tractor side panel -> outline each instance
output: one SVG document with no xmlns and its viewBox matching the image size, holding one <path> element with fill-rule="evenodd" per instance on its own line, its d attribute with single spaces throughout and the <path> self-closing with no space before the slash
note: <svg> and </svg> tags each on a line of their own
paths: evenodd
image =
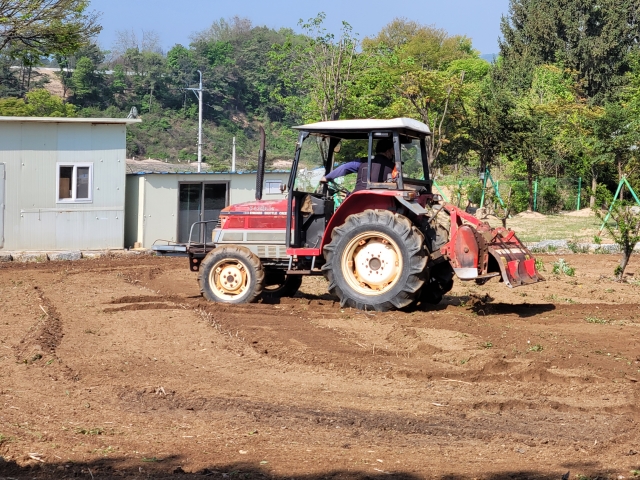
<svg viewBox="0 0 640 480">
<path fill-rule="evenodd" d="M 321 251 L 324 246 L 331 241 L 331 235 L 334 228 L 343 224 L 348 216 L 353 214 L 360 213 L 368 209 L 381 209 L 393 211 L 397 210 L 395 199 L 396 193 L 372 193 L 369 191 L 362 191 L 349 195 L 343 202 L 331 218 L 324 233 L 321 244 Z"/>
</svg>

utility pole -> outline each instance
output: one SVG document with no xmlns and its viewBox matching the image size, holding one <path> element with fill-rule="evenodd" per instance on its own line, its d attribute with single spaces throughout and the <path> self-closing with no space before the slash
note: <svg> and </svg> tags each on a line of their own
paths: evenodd
<svg viewBox="0 0 640 480">
<path fill-rule="evenodd" d="M 234 173 L 235 173 L 236 169 L 236 137 L 233 137 L 232 150 L 232 161 L 231 172 Z"/>
<path fill-rule="evenodd" d="M 199 88 L 186 88 L 195 94 L 198 99 L 199 103 L 199 114 L 198 137 L 198 173 L 202 172 L 201 171 L 202 155 L 202 134 L 203 104 L 203 94 L 202 73 L 199 69 L 198 72 L 200 77 L 199 84 Z"/>
</svg>

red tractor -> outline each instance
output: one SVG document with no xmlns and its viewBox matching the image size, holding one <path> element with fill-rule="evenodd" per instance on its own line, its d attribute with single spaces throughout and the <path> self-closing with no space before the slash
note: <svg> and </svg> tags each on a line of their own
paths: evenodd
<svg viewBox="0 0 640 480">
<path fill-rule="evenodd" d="M 330 292 L 338 298 L 342 306 L 381 311 L 406 307 L 415 302 L 438 303 L 453 286 L 453 278 L 482 283 L 497 275 L 510 288 L 539 281 L 534 258 L 511 230 L 492 227 L 455 206 L 443 202 L 441 196 L 433 193 L 425 139 L 431 134 L 426 124 L 407 118 L 388 120 L 349 120 L 321 122 L 295 127 L 299 136 L 284 200 L 262 200 L 265 150 L 263 133 L 257 178 L 256 201 L 228 206 L 220 215 L 210 241 L 186 245 L 192 271 L 199 271 L 198 281 L 204 297 L 213 302 L 234 303 L 254 302 L 263 295 L 291 296 L 299 289 L 304 275 L 325 275 Z M 325 183 L 325 178 L 336 166 L 359 156 L 366 181 L 358 191 L 350 192 L 339 181 Z M 381 140 L 391 145 L 394 170 L 385 178 L 373 178 L 376 146 Z"/>
</svg>

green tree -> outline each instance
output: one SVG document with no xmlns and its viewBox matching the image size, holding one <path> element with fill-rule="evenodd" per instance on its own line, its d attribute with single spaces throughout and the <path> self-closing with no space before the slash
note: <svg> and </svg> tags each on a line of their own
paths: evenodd
<svg viewBox="0 0 640 480">
<path fill-rule="evenodd" d="M 635 0 L 510 0 L 509 15 L 502 18 L 501 24 L 502 38 L 500 42 L 500 51 L 504 64 L 505 80 L 517 91 L 526 91 L 531 83 L 535 67 L 544 64 L 562 64 L 567 68 L 578 73 L 578 80 L 583 86 L 587 97 L 601 103 L 624 83 L 624 75 L 630 70 L 628 53 L 637 50 L 640 33 L 640 4 Z"/>
<path fill-rule="evenodd" d="M 25 99 L 13 98 L 8 98 L 0 99 L 0 115 L 5 116 L 26 116 L 49 117 L 76 117 L 76 108 L 72 105 L 63 103 L 62 99 L 43 89 L 36 89 L 26 94 Z"/>
<path fill-rule="evenodd" d="M 509 119 L 515 108 L 515 102 L 508 92 L 497 87 L 489 75 L 480 82 L 478 93 L 466 104 L 466 114 L 462 123 L 460 148 L 465 152 L 472 152 L 477 155 L 479 166 L 479 171 L 482 172 L 496 162 L 502 152 L 509 129 Z"/>
<path fill-rule="evenodd" d="M 364 74 L 359 74 L 355 82 L 356 103 L 360 112 L 376 112 L 382 117 L 399 116 L 408 116 L 417 118 L 427 124 L 433 133 L 428 142 L 430 164 L 434 163 L 456 135 L 465 112 L 464 103 L 473 92 L 469 87 L 487 74 L 489 63 L 479 59 L 468 38 L 463 36 L 451 36 L 444 30 L 402 18 L 396 18 L 382 29 L 375 37 L 363 39 Z"/>
<path fill-rule="evenodd" d="M 604 227 L 616 244 L 620 247 L 621 253 L 621 259 L 619 264 L 615 269 L 614 273 L 620 283 L 624 278 L 624 273 L 628 265 L 630 258 L 634 251 L 635 246 L 640 240 L 640 216 L 628 205 L 617 203 L 611 208 L 611 218 L 614 222 L 613 226 L 610 222 L 604 222 Z M 598 208 L 595 212 L 598 218 L 602 221 L 604 216 Z"/>
<path fill-rule="evenodd" d="M 70 84 L 73 90 L 74 97 L 79 103 L 86 104 L 92 100 L 96 100 L 100 94 L 98 89 L 102 82 L 101 75 L 96 72 L 96 67 L 91 59 L 87 57 L 81 57 L 78 61 L 70 79 Z"/>
<path fill-rule="evenodd" d="M 358 39 L 347 22 L 343 22 L 340 36 L 336 39 L 334 34 L 327 32 L 323 25 L 325 14 L 320 12 L 316 17 L 305 22 L 301 20 L 299 24 L 306 34 L 302 39 L 291 38 L 283 45 L 276 45 L 271 56 L 271 65 L 277 70 L 282 82 L 280 91 L 275 94 L 279 100 L 286 104 L 292 112 L 304 108 L 302 116 L 304 120 L 334 120 L 339 119 L 343 111 L 348 107 L 353 80 L 356 75 Z M 302 104 L 300 94 L 304 95 L 307 101 Z M 292 93 L 299 96 L 293 98 Z M 303 76 L 298 74 L 304 72 Z"/>
<path fill-rule="evenodd" d="M 10 48 L 15 49 L 23 48 L 37 52 L 41 55 L 49 55 L 61 52 L 72 52 L 86 44 L 89 38 L 98 34 L 102 28 L 97 24 L 97 14 L 87 12 L 88 0 L 14 0 L 0 2 L 0 51 Z"/>
</svg>

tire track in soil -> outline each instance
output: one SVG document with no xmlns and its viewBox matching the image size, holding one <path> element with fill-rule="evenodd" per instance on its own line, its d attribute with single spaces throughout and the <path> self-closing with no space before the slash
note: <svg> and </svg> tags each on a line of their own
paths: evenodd
<svg viewBox="0 0 640 480">
<path fill-rule="evenodd" d="M 398 357 L 403 354 L 403 346 L 389 342 L 391 349 L 379 348 L 374 355 L 363 347 L 355 333 L 340 329 L 318 325 L 313 319 L 340 319 L 345 313 L 333 300 L 305 294 L 299 297 L 282 299 L 280 303 L 260 303 L 235 305 L 213 304 L 197 297 L 182 297 L 161 293 L 166 285 L 155 274 L 146 276 L 138 274 L 137 278 L 149 278 L 140 281 L 142 285 L 159 292 L 159 296 L 124 297 L 111 303 L 133 303 L 121 310 L 137 310 L 173 307 L 164 305 L 137 306 L 132 302 L 150 302 L 154 300 L 166 300 L 179 301 L 197 311 L 205 311 L 224 332 L 241 339 L 245 344 L 259 354 L 289 365 L 296 364 L 328 369 L 335 373 L 379 376 L 381 372 L 385 378 L 402 377 L 418 380 L 427 380 L 440 377 L 477 382 L 503 382 L 507 371 L 516 367 L 516 362 L 490 361 L 475 368 L 467 368 L 462 372 L 452 371 L 450 365 L 443 365 L 438 362 L 425 363 L 434 353 L 432 348 L 419 344 L 398 362 Z M 566 319 L 590 313 L 595 306 L 614 315 L 610 305 L 593 305 L 515 304 L 489 304 L 480 306 L 484 316 L 526 319 L 536 315 L 536 326 L 559 325 Z M 552 384 L 588 384 L 607 380 L 596 375 L 559 375 L 548 369 L 550 365 L 533 362 L 523 371 L 509 371 L 509 379 L 522 382 L 540 381 Z M 430 314 L 426 311 L 375 313 L 375 320 L 385 325 L 397 324 L 401 328 L 406 328 L 403 322 L 416 321 L 412 314 Z M 640 305 L 632 304 L 623 306 L 626 311 L 640 309 Z M 362 315 L 366 319 L 367 313 L 349 310 L 350 315 Z M 540 318 L 545 313 L 553 315 L 553 319 L 548 317 Z M 460 328 L 455 321 L 449 328 Z"/>
<path fill-rule="evenodd" d="M 280 405 L 245 399 L 221 397 L 184 397 L 172 391 L 160 396 L 155 390 L 144 390 L 136 391 L 124 390 L 118 396 L 126 410 L 132 410 L 139 413 L 185 411 L 229 414 L 228 418 L 236 418 L 239 413 L 247 417 L 241 423 L 258 422 L 276 429 L 284 427 L 291 429 L 320 428 L 344 429 L 344 438 L 395 436 L 401 437 L 405 442 L 419 444 L 433 442 L 476 439 L 488 441 L 499 439 L 526 442 L 534 438 L 543 439 L 540 443 L 562 446 L 575 444 L 577 439 L 583 444 L 593 444 L 596 439 L 603 445 L 603 439 L 621 439 L 635 434 L 638 425 L 623 416 L 616 418 L 603 414 L 596 409 L 592 411 L 592 423 L 587 430 L 581 420 L 584 415 L 584 409 L 552 403 L 542 410 L 539 404 L 517 401 L 506 401 L 499 405 L 473 404 L 471 410 L 494 407 L 487 412 L 481 412 L 477 415 L 469 414 L 469 405 L 448 406 L 446 413 L 431 413 L 418 415 L 410 412 L 400 413 L 342 408 L 335 410 L 292 405 Z"/>
<path fill-rule="evenodd" d="M 108 308 L 104 308 L 102 311 L 105 313 L 110 313 L 128 311 L 156 310 L 178 310 L 182 308 L 178 305 L 165 303 L 155 302 L 150 302 L 146 303 L 142 303 L 126 305 L 120 307 Z"/>
<path fill-rule="evenodd" d="M 406 378 L 417 381 L 426 381 L 443 377 L 477 383 L 498 383 L 508 381 L 560 386 L 601 384 L 612 380 L 605 374 L 597 374 L 608 360 L 592 354 L 588 362 L 592 366 L 583 371 L 584 358 L 565 358 L 559 349 L 566 348 L 561 344 L 556 348 L 558 358 L 551 363 L 549 357 L 514 355 L 503 347 L 495 348 L 495 354 L 474 365 L 467 364 L 464 369 L 455 369 L 441 359 L 433 360 L 442 349 L 423 343 L 418 335 L 415 342 L 402 345 L 387 337 L 390 348 L 386 350 L 379 346 L 374 355 L 361 344 L 356 330 L 345 324 L 332 328 L 320 324 L 314 319 L 339 320 L 347 314 L 353 317 L 361 314 L 365 321 L 370 320 L 366 313 L 340 308 L 335 300 L 304 292 L 294 298 L 283 298 L 280 302 L 239 305 L 213 304 L 197 297 L 182 296 L 182 301 L 194 309 L 207 312 L 218 330 L 235 338 L 261 356 L 292 366 L 301 365 L 347 377 L 354 375 L 381 379 Z M 520 336 L 547 332 L 550 326 L 560 329 L 562 335 L 569 340 L 573 333 L 593 326 L 576 324 L 576 318 L 583 319 L 594 312 L 607 312 L 611 319 L 640 314 L 640 305 L 579 304 L 523 303 L 510 304 L 498 302 L 479 305 L 480 313 L 471 308 L 440 306 L 425 311 L 421 310 L 375 313 L 374 323 L 393 325 L 404 331 L 416 328 L 450 329 L 464 333 L 483 335 L 505 323 L 515 323 Z M 141 282 L 164 298 L 171 298 L 171 283 L 161 276 L 155 276 L 152 280 Z M 638 418 L 638 407 L 628 399 L 621 405 L 603 407 L 609 413 L 628 413 Z M 580 346 L 570 347 L 590 354 L 598 351 L 599 334 L 590 338 L 583 336 Z M 508 404 L 486 403 L 488 409 L 508 410 Z M 572 406 L 559 403 L 552 408 L 559 411 L 570 410 Z M 468 326 L 480 322 L 485 323 L 484 330 Z M 476 356 L 477 347 L 469 346 L 466 351 Z M 406 346 L 408 357 L 397 358 Z M 577 370 L 560 372 L 563 368 Z M 612 369 L 609 364 L 603 372 Z"/>
<path fill-rule="evenodd" d="M 15 355 L 18 362 L 49 368 L 48 372 L 51 377 L 57 380 L 57 376 L 52 372 L 57 370 L 65 379 L 75 381 L 80 379 L 79 375 L 63 362 L 57 354 L 57 348 L 60 344 L 64 336 L 63 329 L 63 322 L 55 306 L 38 286 L 33 286 L 34 290 L 36 290 L 42 312 L 37 321 L 14 348 Z"/>
</svg>

